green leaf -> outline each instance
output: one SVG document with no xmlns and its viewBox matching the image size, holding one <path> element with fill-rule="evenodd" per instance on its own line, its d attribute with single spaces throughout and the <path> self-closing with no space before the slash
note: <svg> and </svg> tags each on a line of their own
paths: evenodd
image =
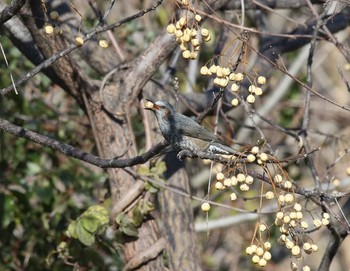
<svg viewBox="0 0 350 271">
<path fill-rule="evenodd" d="M 139 167 L 137 171 L 138 174 L 142 176 L 148 176 L 152 175 L 150 171 L 148 166 L 142 165 L 140 166 Z"/>
<path fill-rule="evenodd" d="M 143 204 L 143 208 L 142 211 L 143 215 L 147 215 L 148 214 L 155 209 L 155 207 L 153 203 L 149 201 L 148 201 Z"/>
<path fill-rule="evenodd" d="M 137 237 L 138 235 L 138 231 L 136 227 L 132 224 L 130 224 L 127 226 L 121 227 L 122 232 L 126 235 L 133 237 Z"/>
<path fill-rule="evenodd" d="M 151 193 L 157 193 L 159 191 L 159 187 L 152 183 L 148 182 L 145 184 L 145 190 Z"/>
<path fill-rule="evenodd" d="M 99 220 L 92 216 L 84 216 L 80 218 L 78 222 L 79 226 L 85 227 L 83 228 L 90 233 L 95 234 L 99 227 Z"/>
<path fill-rule="evenodd" d="M 78 223 L 81 221 L 78 221 L 76 227 L 76 231 L 79 241 L 85 245 L 88 246 L 92 245 L 95 241 L 95 238 L 93 234 L 85 229 L 85 227 L 81 224 L 83 223 Z"/>
<path fill-rule="evenodd" d="M 77 223 L 76 221 L 72 221 L 69 225 L 67 231 L 65 233 L 68 237 L 73 238 L 78 238 L 77 232 L 76 231 L 76 227 Z"/>
<path fill-rule="evenodd" d="M 166 167 L 166 163 L 163 161 L 159 161 L 161 162 L 157 163 L 156 167 L 157 171 L 156 169 L 156 174 L 160 176 L 161 175 L 162 175 L 166 172 L 167 168 Z"/>
<path fill-rule="evenodd" d="M 143 220 L 143 215 L 141 210 L 141 206 L 138 205 L 133 208 L 132 217 L 133 224 L 137 227 L 139 227 L 141 224 Z"/>
</svg>

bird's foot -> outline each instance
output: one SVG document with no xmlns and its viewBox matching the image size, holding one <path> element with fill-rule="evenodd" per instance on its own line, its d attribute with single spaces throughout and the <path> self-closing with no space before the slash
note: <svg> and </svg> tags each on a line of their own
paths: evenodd
<svg viewBox="0 0 350 271">
<path fill-rule="evenodd" d="M 195 156 L 191 151 L 187 150 L 182 150 L 177 154 L 177 158 L 181 161 L 187 157 L 193 158 Z"/>
</svg>

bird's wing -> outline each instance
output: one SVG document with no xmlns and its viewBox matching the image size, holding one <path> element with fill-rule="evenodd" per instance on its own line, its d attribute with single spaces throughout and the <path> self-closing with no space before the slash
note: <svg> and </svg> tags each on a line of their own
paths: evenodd
<svg viewBox="0 0 350 271">
<path fill-rule="evenodd" d="M 192 119 L 186 116 L 179 114 L 177 114 L 176 119 L 177 119 L 176 123 L 178 131 L 183 135 L 195 138 L 198 138 L 209 142 L 212 141 L 218 142 L 222 142 L 215 134 L 209 131 L 200 125 Z"/>
</svg>

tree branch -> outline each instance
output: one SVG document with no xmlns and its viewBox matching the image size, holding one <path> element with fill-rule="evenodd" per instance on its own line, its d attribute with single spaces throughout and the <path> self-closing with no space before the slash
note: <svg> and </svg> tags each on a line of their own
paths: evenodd
<svg viewBox="0 0 350 271">
<path fill-rule="evenodd" d="M 68 144 L 60 142 L 54 139 L 48 137 L 26 129 L 22 127 L 15 125 L 5 120 L 0 118 L 0 129 L 17 136 L 30 140 L 43 146 L 49 147 L 55 150 L 72 157 L 89 163 L 96 166 L 103 168 L 121 168 L 133 166 L 138 164 L 142 164 L 146 162 L 161 152 L 168 144 L 166 141 L 162 141 L 143 154 L 132 158 L 123 159 L 117 158 L 108 159 L 104 159 L 80 150 Z"/>
<path fill-rule="evenodd" d="M 26 0 L 12 0 L 10 4 L 3 9 L 0 14 L 0 26 L 17 14 L 24 5 L 26 2 Z"/>
</svg>

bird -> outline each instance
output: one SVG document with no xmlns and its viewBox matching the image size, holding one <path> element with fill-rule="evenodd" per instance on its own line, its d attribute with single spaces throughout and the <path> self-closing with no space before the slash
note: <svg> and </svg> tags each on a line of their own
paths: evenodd
<svg viewBox="0 0 350 271">
<path fill-rule="evenodd" d="M 163 100 L 153 102 L 151 99 L 146 99 L 145 109 L 150 110 L 154 113 L 157 119 L 161 133 L 168 143 L 172 145 L 175 150 L 182 151 L 186 151 L 185 153 L 190 156 L 192 155 L 219 154 L 234 154 L 236 151 L 220 140 L 216 135 L 205 128 L 189 117 L 179 113 L 175 109 L 171 104 Z"/>
</svg>

